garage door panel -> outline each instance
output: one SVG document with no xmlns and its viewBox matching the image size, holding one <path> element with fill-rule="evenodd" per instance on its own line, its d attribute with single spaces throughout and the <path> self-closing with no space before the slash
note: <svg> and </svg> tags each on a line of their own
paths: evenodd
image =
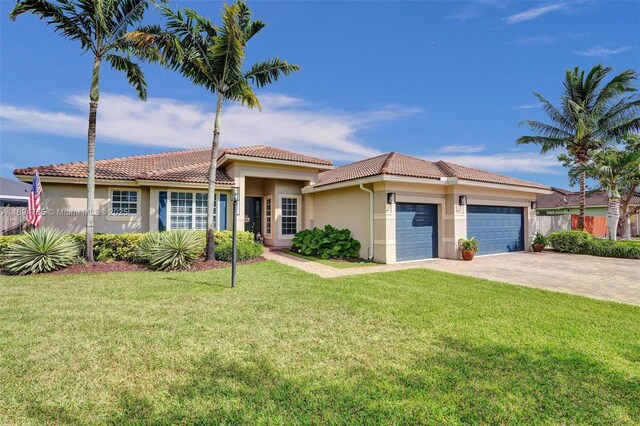
<svg viewBox="0 0 640 426">
<path fill-rule="evenodd" d="M 477 206 L 469 205 L 467 208 L 467 236 L 476 238 L 479 242 L 479 254 L 491 254 L 518 251 L 524 250 L 524 208 L 516 207 L 488 206 Z"/>
<path fill-rule="evenodd" d="M 397 261 L 417 260 L 437 257 L 437 206 L 430 204 L 396 203 L 396 257 Z"/>
</svg>

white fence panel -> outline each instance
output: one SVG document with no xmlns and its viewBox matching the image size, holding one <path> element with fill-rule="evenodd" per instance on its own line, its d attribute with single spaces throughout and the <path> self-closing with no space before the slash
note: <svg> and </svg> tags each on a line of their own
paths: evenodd
<svg viewBox="0 0 640 426">
<path fill-rule="evenodd" d="M 536 218 L 533 222 L 533 233 L 539 232 L 545 235 L 555 231 L 562 230 L 571 230 L 571 214 L 565 215 L 541 216 L 536 216 Z"/>
</svg>

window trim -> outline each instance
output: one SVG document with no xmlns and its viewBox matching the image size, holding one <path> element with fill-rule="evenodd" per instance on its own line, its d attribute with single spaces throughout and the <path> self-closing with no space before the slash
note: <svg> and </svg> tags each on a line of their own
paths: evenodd
<svg viewBox="0 0 640 426">
<path fill-rule="evenodd" d="M 263 197 L 263 218 L 264 216 L 263 222 L 264 236 L 270 238 L 273 236 L 274 218 L 275 217 L 274 213 L 274 209 L 273 196 L 269 195 Z M 267 215 L 267 201 L 270 201 L 271 207 L 271 211 L 269 215 Z M 271 222 L 270 224 L 271 232 L 267 233 L 267 219 L 269 218 Z"/>
<path fill-rule="evenodd" d="M 198 190 L 175 190 L 167 189 L 167 203 L 166 207 L 167 211 L 166 224 L 166 230 L 172 230 L 171 211 L 171 197 L 172 193 L 190 193 L 194 195 L 192 198 L 192 226 L 189 230 L 196 230 L 195 226 L 196 226 L 195 216 L 196 214 L 196 199 L 195 194 L 199 193 L 204 194 L 208 194 L 208 191 Z M 215 231 L 220 229 L 219 223 L 220 219 L 220 214 L 217 214 L 219 199 L 220 192 L 216 192 L 215 195 L 216 210 L 214 227 Z"/>
<path fill-rule="evenodd" d="M 294 234 L 290 235 L 283 235 L 282 230 L 283 219 L 282 210 L 282 198 L 293 198 L 297 200 L 296 230 L 298 232 L 302 229 L 300 229 L 302 210 L 302 195 L 286 194 L 279 194 L 278 197 L 278 203 L 276 209 L 276 215 L 277 219 L 276 223 L 278 228 L 278 239 L 293 239 Z"/>
<path fill-rule="evenodd" d="M 105 220 L 110 221 L 117 221 L 126 222 L 134 220 L 140 220 L 142 217 L 141 209 L 142 205 L 141 200 L 141 190 L 137 188 L 127 187 L 108 187 L 108 210 L 105 216 Z M 137 194 L 136 205 L 137 214 L 113 214 L 114 209 L 113 206 L 113 191 L 123 191 L 134 192 Z"/>
</svg>

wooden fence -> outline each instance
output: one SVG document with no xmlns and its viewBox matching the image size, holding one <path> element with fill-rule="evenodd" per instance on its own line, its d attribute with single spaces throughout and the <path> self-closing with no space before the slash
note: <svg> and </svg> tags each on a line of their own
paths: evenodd
<svg viewBox="0 0 640 426">
<path fill-rule="evenodd" d="M 551 232 L 562 230 L 576 230 L 578 222 L 578 215 L 572 214 L 561 215 L 537 216 L 532 226 L 532 233 L 538 232 L 547 235 Z M 585 216 L 585 231 L 599 238 L 605 238 L 608 234 L 608 229 L 606 217 Z"/>
<path fill-rule="evenodd" d="M 585 216 L 584 227 L 584 231 L 588 232 L 594 236 L 600 238 L 604 238 L 608 236 L 608 229 L 607 218 L 601 216 L 597 217 L 589 216 Z M 571 214 L 571 229 L 575 230 L 578 229 L 578 221 L 579 215 Z"/>
<path fill-rule="evenodd" d="M 28 224 L 25 219 L 26 211 L 26 207 L 0 207 L 0 235 L 13 235 L 22 233 L 26 231 L 28 227 Z"/>
</svg>

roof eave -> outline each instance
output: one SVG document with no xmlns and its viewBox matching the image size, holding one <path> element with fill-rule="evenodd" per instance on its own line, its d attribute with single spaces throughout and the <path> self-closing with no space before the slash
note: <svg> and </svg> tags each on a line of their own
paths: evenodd
<svg viewBox="0 0 640 426">
<path fill-rule="evenodd" d="M 287 165 L 308 168 L 319 170 L 330 170 L 335 167 L 332 165 L 306 162 L 286 160 L 273 159 L 258 157 L 235 154 L 230 154 L 224 153 L 218 160 L 217 166 L 221 166 L 227 162 L 235 160 L 238 161 L 245 161 L 263 163 L 281 165 Z"/>
<path fill-rule="evenodd" d="M 377 175 L 344 181 L 320 186 L 308 185 L 302 189 L 302 193 L 313 193 L 363 184 L 379 182 L 384 182 L 417 183 L 424 184 L 450 186 L 455 185 L 463 185 L 487 188 L 506 189 L 521 192 L 544 194 L 550 194 L 553 192 L 549 189 L 497 183 L 493 183 L 465 180 L 455 177 L 427 178 L 404 176 L 399 175 L 379 174 Z"/>
</svg>

